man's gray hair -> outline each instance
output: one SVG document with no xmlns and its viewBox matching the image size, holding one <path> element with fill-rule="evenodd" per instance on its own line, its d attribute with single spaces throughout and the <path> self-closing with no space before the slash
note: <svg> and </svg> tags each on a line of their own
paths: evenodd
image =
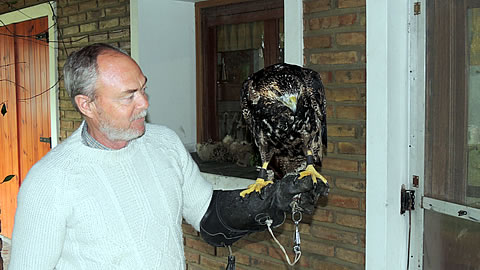
<svg viewBox="0 0 480 270">
<path fill-rule="evenodd" d="M 71 101 L 76 110 L 80 112 L 74 98 L 78 95 L 84 95 L 89 97 L 93 102 L 95 99 L 95 87 L 97 79 L 98 71 L 97 58 L 98 56 L 108 52 L 117 52 L 129 56 L 124 50 L 104 43 L 97 43 L 85 47 L 80 50 L 73 53 L 67 58 L 63 68 L 65 88 L 71 99 Z"/>
</svg>

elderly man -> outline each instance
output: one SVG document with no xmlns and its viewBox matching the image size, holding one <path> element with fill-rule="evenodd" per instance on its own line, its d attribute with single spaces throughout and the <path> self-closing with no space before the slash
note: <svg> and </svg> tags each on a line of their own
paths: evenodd
<svg viewBox="0 0 480 270">
<path fill-rule="evenodd" d="M 162 126 L 145 124 L 145 116 L 149 104 L 146 92 L 147 79 L 136 62 L 120 49 L 104 44 L 93 44 L 69 56 L 64 68 L 65 85 L 75 107 L 85 119 L 81 126 L 64 142 L 52 150 L 31 169 L 20 190 L 12 242 L 12 252 L 10 270 L 27 269 L 185 269 L 185 264 L 181 226 L 183 218 L 203 235 L 208 243 L 219 246 L 229 245 L 248 233 L 266 229 L 265 220 L 271 220 L 274 226 L 282 223 L 294 195 L 298 193 L 304 193 L 302 207 L 310 210 L 318 197 L 326 188 L 314 187 L 311 181 L 295 181 L 293 176 L 280 183 L 267 186 L 262 193 L 253 193 L 242 199 L 237 191 L 213 191 L 211 185 L 202 178 L 196 165 L 174 132 Z"/>
</svg>

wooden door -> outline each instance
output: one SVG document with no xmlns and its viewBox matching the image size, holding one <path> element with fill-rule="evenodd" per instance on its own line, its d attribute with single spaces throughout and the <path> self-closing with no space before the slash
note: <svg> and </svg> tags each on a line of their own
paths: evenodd
<svg viewBox="0 0 480 270">
<path fill-rule="evenodd" d="M 10 34 L 5 27 L 0 27 L 0 103 L 6 106 L 7 112 L 4 116 L 0 116 L 0 147 L 1 151 L 0 160 L 0 182 L 8 175 L 19 175 L 17 129 L 16 93 L 15 76 L 15 65 L 14 38 L 8 35 Z M 13 228 L 13 217 L 16 206 L 16 197 L 19 187 L 19 178 L 15 177 L 11 182 L 0 184 L 0 233 L 7 236 L 10 234 L 11 228 Z"/>
<path fill-rule="evenodd" d="M 1 81 L 2 90 L 0 100 L 7 100 L 7 112 L 0 123 L 1 138 L 0 145 L 4 154 L 0 159 L 0 163 L 6 163 L 5 167 L 1 165 L 0 177 L 3 181 L 4 176 L 12 174 L 17 175 L 11 182 L 0 184 L 0 217 L 2 234 L 11 237 L 16 206 L 16 197 L 19 188 L 29 169 L 50 150 L 50 142 L 40 142 L 40 138 L 47 140 L 51 137 L 50 130 L 49 75 L 49 64 L 47 36 L 40 35 L 48 31 L 48 20 L 46 16 L 38 19 L 23 22 L 1 28 L 2 33 L 7 32 L 8 36 L 0 35 L 0 45 L 2 56 L 0 60 L 0 66 L 6 66 L 2 70 L 0 79 L 7 78 L 7 80 Z"/>
</svg>

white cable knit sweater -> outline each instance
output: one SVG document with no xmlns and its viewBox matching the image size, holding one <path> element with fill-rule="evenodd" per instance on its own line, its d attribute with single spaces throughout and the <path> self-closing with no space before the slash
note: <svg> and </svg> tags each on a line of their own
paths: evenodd
<svg viewBox="0 0 480 270">
<path fill-rule="evenodd" d="M 61 144 L 53 149 L 30 170 L 20 189 L 12 242 L 11 262 L 8 270 L 77 269 L 93 270 L 98 269 L 185 269 L 185 263 L 181 225 L 182 217 L 197 230 L 212 197 L 212 186 L 202 178 L 196 165 L 175 133 L 164 127 L 147 124 L 145 136 L 130 142 L 124 149 L 112 151 L 101 150 L 88 147 L 82 143 L 80 128 Z"/>
</svg>

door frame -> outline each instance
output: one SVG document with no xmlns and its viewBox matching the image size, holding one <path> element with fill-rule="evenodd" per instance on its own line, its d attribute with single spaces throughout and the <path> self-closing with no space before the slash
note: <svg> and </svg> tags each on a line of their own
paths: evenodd
<svg viewBox="0 0 480 270">
<path fill-rule="evenodd" d="M 59 140 L 59 120 L 58 97 L 58 92 L 59 86 L 57 82 L 58 78 L 57 65 L 57 53 L 56 46 L 49 42 L 49 81 L 51 89 L 49 92 L 50 104 L 50 118 L 51 140 L 51 144 L 52 148 L 58 144 Z M 50 1 L 50 3 L 44 3 L 3 14 L 0 15 L 0 19 L 7 25 L 21 22 L 47 16 L 48 18 L 48 25 L 50 26 L 55 23 L 53 19 L 54 11 L 56 12 L 56 1 Z M 57 41 L 57 27 L 51 27 L 49 30 L 49 40 Z M 28 17 L 22 14 L 28 15 Z"/>
<path fill-rule="evenodd" d="M 411 115 L 409 97 L 411 75 L 409 63 L 409 15 L 413 11 L 412 1 L 400 1 L 366 0 L 366 13 L 367 41 L 366 45 L 367 61 L 367 92 L 366 173 L 367 180 L 366 195 L 366 269 L 406 269 L 407 259 L 408 215 L 400 215 L 400 193 L 402 185 L 410 188 L 409 154 L 411 142 L 410 133 L 410 120 L 416 115 Z"/>
</svg>

